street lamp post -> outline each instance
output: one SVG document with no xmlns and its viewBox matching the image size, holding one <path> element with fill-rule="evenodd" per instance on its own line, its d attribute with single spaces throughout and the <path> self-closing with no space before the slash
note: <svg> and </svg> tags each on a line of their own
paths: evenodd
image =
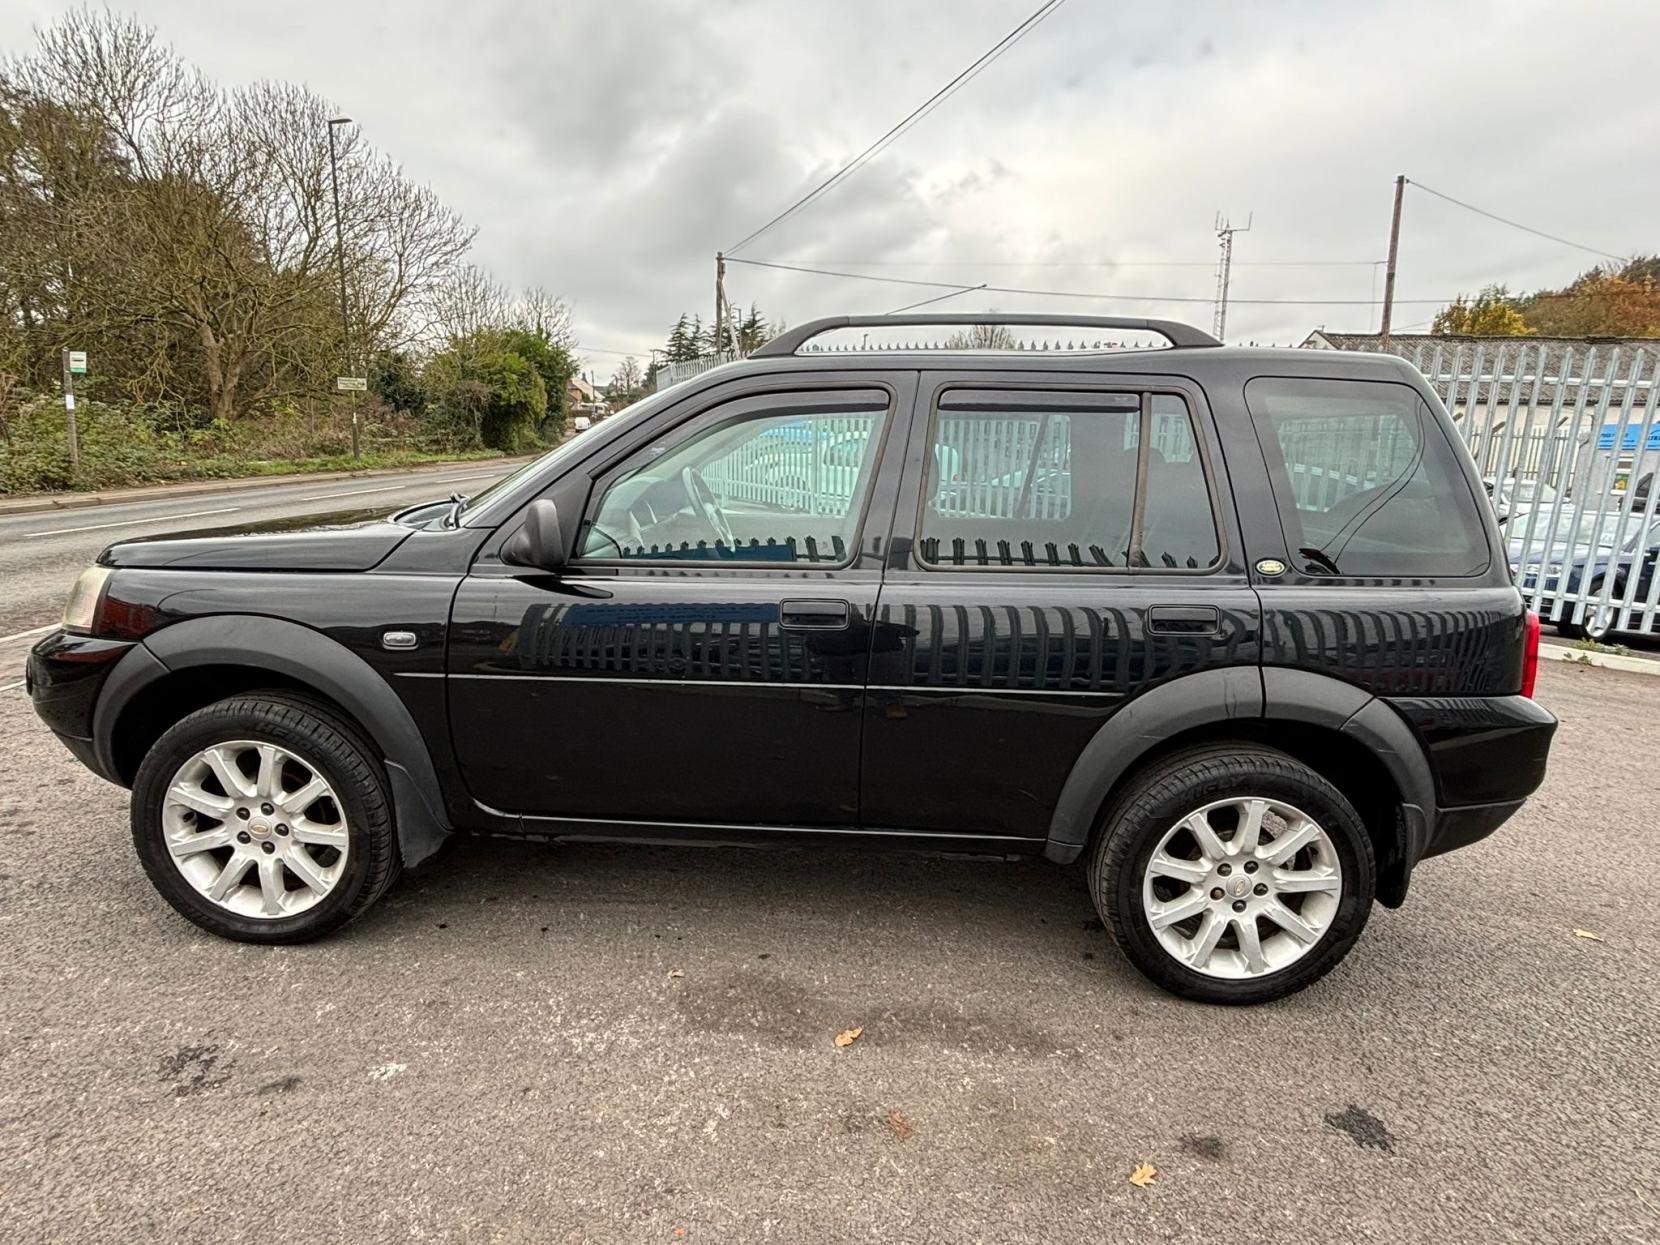
<svg viewBox="0 0 1660 1245">
<path fill-rule="evenodd" d="M 343 352 L 346 373 L 351 375 L 352 361 L 339 190 L 338 185 L 338 161 L 335 134 L 336 127 L 352 123 L 350 117 L 328 119 L 328 130 L 335 237 L 335 256 L 337 265 L 342 323 Z M 351 441 L 353 461 L 360 459 L 360 436 L 356 392 L 353 388 L 351 399 Z"/>
</svg>

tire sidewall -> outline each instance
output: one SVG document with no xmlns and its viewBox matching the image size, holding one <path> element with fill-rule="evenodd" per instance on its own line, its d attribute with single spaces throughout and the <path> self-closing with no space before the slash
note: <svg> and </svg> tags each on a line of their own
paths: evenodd
<svg viewBox="0 0 1660 1245">
<path fill-rule="evenodd" d="M 330 739 L 276 722 L 262 721 L 253 708 L 231 704 L 212 706 L 186 718 L 163 734 L 142 762 L 131 793 L 131 823 L 135 848 L 151 881 L 170 904 L 189 920 L 217 934 L 244 941 L 278 943 L 306 941 L 350 919 L 372 879 L 371 811 L 359 784 L 347 778 L 342 767 L 350 758 L 335 754 L 342 749 L 358 750 L 352 742 L 329 730 Z M 206 747 L 236 739 L 277 744 L 323 775 L 343 808 L 348 828 L 347 862 L 341 878 L 322 900 L 295 916 L 268 920 L 248 918 L 221 907 L 196 890 L 176 867 L 165 842 L 162 815 L 167 790 L 176 772 L 189 758 Z"/>
<path fill-rule="evenodd" d="M 1132 823 L 1121 824 L 1113 833 L 1130 835 L 1114 877 L 1102 878 L 1101 894 L 1112 902 L 1114 931 L 1140 969 L 1158 984 L 1185 997 L 1214 1002 L 1250 1003 L 1264 1001 L 1301 988 L 1328 970 L 1348 950 L 1363 928 L 1375 891 L 1375 864 L 1370 839 L 1355 813 L 1339 793 L 1311 773 L 1308 780 L 1265 766 L 1248 775 L 1232 774 L 1186 783 L 1155 783 L 1156 800 L 1135 810 Z M 1264 976 L 1235 980 L 1204 975 L 1179 962 L 1165 949 L 1147 923 L 1142 881 L 1154 850 L 1169 830 L 1198 808 L 1216 801 L 1260 797 L 1291 804 L 1316 820 L 1329 835 L 1341 864 L 1343 886 L 1336 913 L 1319 940 L 1291 965 Z"/>
</svg>

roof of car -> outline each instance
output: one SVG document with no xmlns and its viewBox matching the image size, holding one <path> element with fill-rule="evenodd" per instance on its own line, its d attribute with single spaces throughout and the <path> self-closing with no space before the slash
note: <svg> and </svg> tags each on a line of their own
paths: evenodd
<svg viewBox="0 0 1660 1245">
<path fill-rule="evenodd" d="M 741 359 L 709 369 L 695 378 L 702 382 L 764 371 L 839 371 L 896 370 L 1102 373 L 1202 375 L 1236 371 L 1257 374 L 1281 370 L 1300 375 L 1362 374 L 1380 377 L 1418 374 L 1408 361 L 1391 354 L 1275 347 L 1222 347 L 1078 350 L 871 349 L 855 350 L 805 350 L 796 354 Z"/>
</svg>

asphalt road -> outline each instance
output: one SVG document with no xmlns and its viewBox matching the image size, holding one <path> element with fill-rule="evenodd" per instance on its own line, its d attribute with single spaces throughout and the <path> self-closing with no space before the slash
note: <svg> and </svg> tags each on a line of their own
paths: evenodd
<svg viewBox="0 0 1660 1245">
<path fill-rule="evenodd" d="M 475 493 L 514 468 L 497 464 L 463 464 L 450 468 L 414 471 L 404 476 L 341 477 L 276 485 L 256 483 L 222 492 L 14 515 L 0 516 L 0 689 L 19 681 L 32 632 L 43 632 L 56 623 L 74 578 L 109 542 L 153 533 L 188 530 L 382 504 L 388 513 L 425 499 L 446 497 L 452 491 Z"/>
<path fill-rule="evenodd" d="M 0 1241 L 840 1241 L 1295 1241 L 1596 1242 L 1660 1240 L 1660 913 L 1652 848 L 1660 732 L 1653 679 L 1551 663 L 1540 674 L 1540 698 L 1564 718 L 1546 788 L 1496 839 L 1423 866 L 1406 909 L 1378 910 L 1349 961 L 1300 997 L 1249 1011 L 1206 1008 L 1162 996 L 1127 967 L 1096 923 L 1077 870 L 901 857 L 584 846 L 468 845 L 405 881 L 364 919 L 322 945 L 259 950 L 200 935 L 154 896 L 129 848 L 124 794 L 80 769 L 35 720 L 21 691 L 0 698 Z M 1144 1189 L 1127 1178 L 1144 1161 L 1158 1170 Z M 833 1035 L 856 1025 L 864 1034 L 841 1050 Z"/>
</svg>

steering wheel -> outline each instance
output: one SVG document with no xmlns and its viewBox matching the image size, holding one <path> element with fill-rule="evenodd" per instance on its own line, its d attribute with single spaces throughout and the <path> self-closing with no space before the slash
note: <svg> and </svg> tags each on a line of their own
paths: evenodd
<svg viewBox="0 0 1660 1245">
<path fill-rule="evenodd" d="M 722 542 L 729 548 L 735 548 L 736 542 L 733 532 L 715 495 L 701 473 L 695 467 L 685 467 L 681 473 L 682 485 L 694 513 L 698 514 L 710 529 L 718 542 Z"/>
</svg>

